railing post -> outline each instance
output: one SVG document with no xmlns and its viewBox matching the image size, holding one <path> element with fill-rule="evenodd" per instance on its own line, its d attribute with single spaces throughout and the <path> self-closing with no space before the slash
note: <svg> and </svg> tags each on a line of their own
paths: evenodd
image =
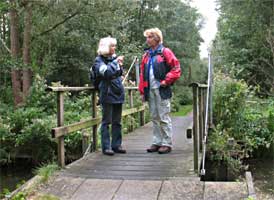
<svg viewBox="0 0 274 200">
<path fill-rule="evenodd" d="M 85 131 L 87 130 L 82 130 L 82 154 L 84 155 L 89 145 L 88 142 L 89 144 L 89 134 Z"/>
<path fill-rule="evenodd" d="M 199 156 L 198 158 L 199 150 L 199 118 L 198 114 L 199 110 L 198 95 L 198 85 L 194 83 L 193 85 L 192 83 L 193 95 L 193 140 L 194 158 L 194 170 L 197 174 L 198 172 L 198 163 Z"/>
<path fill-rule="evenodd" d="M 132 90 L 130 89 L 128 90 L 129 94 L 129 107 L 132 108 L 133 108 L 133 99 Z M 133 122 L 131 118 L 130 119 L 129 131 L 131 131 L 129 132 L 133 131 Z"/>
<path fill-rule="evenodd" d="M 94 89 L 92 92 L 92 116 L 93 118 L 97 117 L 97 99 L 96 92 Z M 91 150 L 96 151 L 97 149 L 97 129 L 98 125 L 93 125 L 92 129 L 94 130 L 92 130 L 93 146 L 92 144 L 93 149 Z"/>
<path fill-rule="evenodd" d="M 59 127 L 64 125 L 64 93 L 62 92 L 57 92 L 57 126 Z M 64 136 L 62 136 L 58 138 L 58 162 L 59 166 L 63 168 L 65 165 L 65 157 L 64 140 Z"/>
<path fill-rule="evenodd" d="M 140 126 L 144 126 L 145 122 L 145 111 L 144 110 L 140 112 Z"/>
</svg>

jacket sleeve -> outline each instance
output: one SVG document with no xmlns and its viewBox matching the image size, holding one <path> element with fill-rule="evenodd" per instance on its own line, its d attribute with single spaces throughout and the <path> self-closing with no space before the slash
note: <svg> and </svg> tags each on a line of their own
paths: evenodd
<svg viewBox="0 0 274 200">
<path fill-rule="evenodd" d="M 122 75 L 123 71 L 120 67 L 116 59 L 111 62 L 108 64 L 106 64 L 99 59 L 96 59 L 95 62 L 95 66 L 97 70 L 98 68 L 99 75 L 105 79 L 113 79 L 117 77 Z"/>
<path fill-rule="evenodd" d="M 170 71 L 166 74 L 166 78 L 165 79 L 161 81 L 161 83 L 165 82 L 168 86 L 169 85 L 173 83 L 178 79 L 180 78 L 181 74 L 180 62 L 179 61 L 174 54 L 169 48 L 165 48 L 163 52 L 163 55 L 165 59 L 167 64 L 170 68 Z"/>
<path fill-rule="evenodd" d="M 138 88 L 140 93 L 142 94 L 140 95 L 144 95 L 144 86 L 145 88 L 144 79 L 144 72 L 145 58 L 145 54 L 142 58 L 141 64 L 140 67 L 140 73 L 139 80 L 139 84 Z"/>
</svg>

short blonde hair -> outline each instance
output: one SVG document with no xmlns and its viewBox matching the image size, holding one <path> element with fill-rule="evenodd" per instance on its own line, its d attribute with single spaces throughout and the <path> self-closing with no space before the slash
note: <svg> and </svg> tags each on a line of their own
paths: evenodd
<svg viewBox="0 0 274 200">
<path fill-rule="evenodd" d="M 114 38 L 110 37 L 107 37 L 100 39 L 99 46 L 98 44 L 98 49 L 97 51 L 98 55 L 108 55 L 110 52 L 110 47 L 111 45 L 115 45 L 117 44 L 117 40 Z"/>
<path fill-rule="evenodd" d="M 152 34 L 155 38 L 159 43 L 159 44 L 163 43 L 163 36 L 161 30 L 158 28 L 150 28 L 152 29 L 148 29 L 144 31 L 144 36 L 146 37 L 151 34 L 151 36 Z"/>
</svg>

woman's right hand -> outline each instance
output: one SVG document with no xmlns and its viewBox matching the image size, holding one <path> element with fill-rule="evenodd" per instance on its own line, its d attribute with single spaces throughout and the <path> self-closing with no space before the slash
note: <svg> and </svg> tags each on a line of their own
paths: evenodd
<svg viewBox="0 0 274 200">
<path fill-rule="evenodd" d="M 117 59 L 119 65 L 122 66 L 123 65 L 124 57 L 125 56 L 118 56 Z"/>
</svg>

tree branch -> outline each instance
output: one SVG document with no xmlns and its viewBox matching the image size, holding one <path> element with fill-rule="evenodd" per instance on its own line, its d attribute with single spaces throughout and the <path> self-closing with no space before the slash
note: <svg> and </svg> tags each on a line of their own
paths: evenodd
<svg viewBox="0 0 274 200">
<path fill-rule="evenodd" d="M 263 62 L 269 66 L 269 67 L 274 69 L 274 65 L 269 62 L 268 61 L 267 59 L 263 58 L 259 58 L 259 60 Z"/>
<path fill-rule="evenodd" d="M 67 17 L 53 26 L 49 29 L 39 34 L 35 37 L 34 36 L 34 40 L 36 37 L 44 35 L 52 31 L 58 27 L 59 26 L 63 24 L 67 21 L 80 13 L 81 12 L 77 11 L 76 12 Z"/>
<path fill-rule="evenodd" d="M 1 37 L 0 40 L 5 48 L 10 54 L 11 52 L 11 50 L 10 50 L 2 39 Z"/>
</svg>

